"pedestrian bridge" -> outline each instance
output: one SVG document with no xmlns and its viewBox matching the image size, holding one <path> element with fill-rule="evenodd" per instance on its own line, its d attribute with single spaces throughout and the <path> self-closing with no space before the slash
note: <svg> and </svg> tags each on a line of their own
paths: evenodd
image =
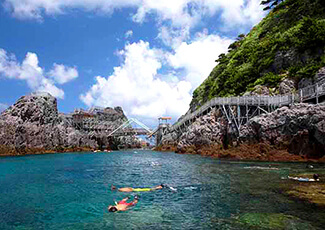
<svg viewBox="0 0 325 230">
<path fill-rule="evenodd" d="M 269 113 L 280 107 L 290 105 L 296 103 L 304 103 L 302 102 L 318 104 L 320 102 L 325 100 L 325 80 L 323 82 L 300 89 L 298 92 L 286 95 L 266 96 L 253 96 L 231 97 L 216 97 L 207 102 L 195 111 L 188 113 L 172 126 L 171 131 L 184 132 L 188 126 L 194 122 L 199 117 L 206 114 L 214 108 L 219 109 L 223 115 L 238 133 L 240 136 L 240 126 L 248 122 L 253 117 L 262 113 Z"/>
<path fill-rule="evenodd" d="M 168 132 L 174 131 L 178 133 L 182 133 L 186 131 L 187 127 L 193 123 L 199 117 L 208 113 L 213 109 L 220 111 L 222 115 L 233 129 L 237 130 L 238 135 L 240 135 L 240 127 L 248 122 L 253 117 L 265 113 L 271 112 L 278 108 L 296 103 L 300 103 L 304 102 L 317 104 L 325 100 L 325 80 L 324 82 L 309 86 L 300 90 L 296 93 L 286 95 L 266 96 L 253 96 L 231 97 L 216 97 L 207 102 L 193 112 L 189 112 L 175 123 L 173 125 L 161 124 L 154 130 L 151 129 L 141 122 L 134 118 L 127 119 L 125 122 L 118 127 L 113 129 L 111 121 L 101 121 L 93 119 L 71 120 L 71 125 L 89 133 L 100 133 L 107 136 L 145 135 L 151 137 L 155 135 L 160 137 Z M 131 124 L 137 124 L 141 128 L 133 128 Z"/>
</svg>

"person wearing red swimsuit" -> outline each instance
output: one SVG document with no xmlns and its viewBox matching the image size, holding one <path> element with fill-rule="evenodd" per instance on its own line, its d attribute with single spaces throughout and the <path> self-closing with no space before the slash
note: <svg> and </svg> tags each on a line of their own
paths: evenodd
<svg viewBox="0 0 325 230">
<path fill-rule="evenodd" d="M 129 197 L 127 197 L 118 202 L 117 204 L 113 206 L 109 206 L 108 209 L 109 212 L 124 211 L 128 210 L 131 206 L 133 206 L 138 203 L 138 196 L 135 196 L 133 201 L 129 203 L 127 203 L 127 199 L 128 201 Z"/>
</svg>

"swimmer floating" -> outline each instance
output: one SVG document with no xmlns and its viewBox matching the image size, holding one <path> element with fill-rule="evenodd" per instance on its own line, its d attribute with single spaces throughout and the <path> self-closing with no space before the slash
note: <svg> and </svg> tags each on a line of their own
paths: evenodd
<svg viewBox="0 0 325 230">
<path fill-rule="evenodd" d="M 111 190 L 117 190 L 121 192 L 140 192 L 153 191 L 161 189 L 167 187 L 166 185 L 162 184 L 151 188 L 135 188 L 129 187 L 117 188 L 113 185 L 111 186 Z"/>
<path fill-rule="evenodd" d="M 127 197 L 123 199 L 117 203 L 115 204 L 117 205 L 112 206 L 108 206 L 108 210 L 109 212 L 124 211 L 128 210 L 129 208 L 137 204 L 138 202 L 138 198 L 139 200 L 138 196 L 134 196 L 134 198 L 132 202 L 128 203 L 127 200 L 130 198 L 128 197 Z"/>
</svg>

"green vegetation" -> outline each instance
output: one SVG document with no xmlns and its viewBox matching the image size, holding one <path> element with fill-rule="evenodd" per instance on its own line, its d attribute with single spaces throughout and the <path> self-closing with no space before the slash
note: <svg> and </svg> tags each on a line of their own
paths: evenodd
<svg viewBox="0 0 325 230">
<path fill-rule="evenodd" d="M 273 6 L 274 7 L 266 17 L 246 35 L 240 34 L 235 42 L 230 45 L 227 54 L 221 54 L 216 61 L 218 64 L 212 71 L 206 80 L 194 91 L 191 106 L 196 107 L 201 105 L 212 98 L 218 96 L 222 97 L 229 96 L 238 96 L 242 95 L 257 85 L 265 85 L 269 87 L 276 87 L 285 76 L 290 77 L 297 82 L 302 78 L 312 78 L 320 67 L 325 66 L 325 0 L 286 0 Z M 269 1 L 268 4 L 273 4 L 274 1 Z"/>
</svg>

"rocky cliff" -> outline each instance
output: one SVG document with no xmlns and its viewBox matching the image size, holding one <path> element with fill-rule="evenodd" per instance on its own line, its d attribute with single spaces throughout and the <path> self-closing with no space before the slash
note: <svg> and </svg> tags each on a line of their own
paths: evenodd
<svg viewBox="0 0 325 230">
<path fill-rule="evenodd" d="M 309 158 L 319 159 L 325 156 L 325 105 L 298 104 L 287 107 L 283 107 L 271 113 L 255 117 L 250 120 L 247 125 L 243 126 L 241 129 L 241 134 L 240 138 L 242 142 L 255 143 L 265 143 L 269 145 L 282 147 L 287 149 L 289 153 L 300 155 Z"/>
<path fill-rule="evenodd" d="M 87 150 L 96 149 L 102 146 L 115 146 L 124 145 L 129 147 L 135 144 L 126 138 L 106 138 L 94 132 L 86 132 L 75 127 L 71 123 L 67 122 L 67 116 L 63 114 L 58 113 L 56 98 L 47 93 L 33 93 L 33 94 L 21 97 L 16 103 L 4 111 L 0 116 L 0 155 L 31 154 L 35 153 L 68 151 Z M 121 107 L 115 109 L 107 108 L 105 113 L 102 113 L 100 119 L 106 119 L 110 121 L 113 128 L 119 126 L 126 118 Z"/>
<path fill-rule="evenodd" d="M 325 161 L 325 105 L 296 104 L 288 107 L 283 107 L 276 110 L 274 112 L 254 117 L 245 125 L 241 127 L 239 139 L 235 134 L 235 131 L 230 129 L 227 122 L 221 115 L 220 110 L 214 110 L 198 119 L 188 127 L 186 131 L 182 133 L 178 132 L 171 132 L 164 136 L 161 143 L 160 150 L 174 150 L 180 153 L 189 153 L 215 156 L 221 158 L 246 159 L 254 160 L 289 161 L 293 160 L 298 161 L 306 161 L 310 160 Z"/>
<path fill-rule="evenodd" d="M 195 109 L 214 97 L 240 96 L 247 92 L 251 92 L 256 86 L 262 94 L 277 93 L 284 93 L 278 91 L 279 84 L 286 78 L 292 80 L 296 86 L 302 79 L 307 79 L 307 81 L 313 81 L 313 77 L 320 67 L 325 65 L 325 0 L 285 0 L 271 10 L 267 16 L 247 34 L 241 34 L 235 39 L 234 43 L 229 46 L 227 54 L 222 54 L 216 59 L 217 64 L 205 81 L 194 91 L 190 109 Z"/>
<path fill-rule="evenodd" d="M 240 34 L 228 49 L 228 53 L 219 55 L 216 61 L 217 64 L 205 81 L 194 91 L 193 96 L 188 113 L 193 112 L 199 108 L 206 102 L 215 97 L 223 97 L 249 95 L 265 95 L 290 94 L 295 93 L 300 89 L 316 83 L 325 83 L 325 0 L 286 0 L 272 9 L 266 17 L 247 34 Z M 236 137 L 233 132 L 217 110 L 199 118 L 182 132 L 171 132 L 162 138 L 160 149 L 173 149 L 182 153 L 198 153 L 239 159 L 288 160 L 325 159 L 324 124 L 324 106 L 300 104 L 289 107 L 280 108 L 275 112 L 252 118 L 240 131 L 240 138 Z M 324 102 L 324 97 L 319 100 Z"/>
</svg>

